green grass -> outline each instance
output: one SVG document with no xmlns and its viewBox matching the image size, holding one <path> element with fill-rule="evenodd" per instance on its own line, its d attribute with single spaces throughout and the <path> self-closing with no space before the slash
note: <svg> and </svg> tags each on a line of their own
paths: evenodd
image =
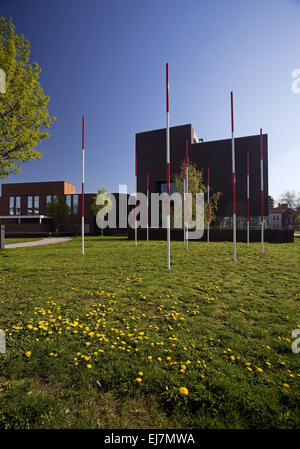
<svg viewBox="0 0 300 449">
<path fill-rule="evenodd" d="M 18 237 L 16 238 L 5 238 L 5 244 L 9 244 L 22 243 L 35 241 L 42 240 L 42 238 L 24 238 Z"/>
<path fill-rule="evenodd" d="M 248 250 L 245 244 L 238 244 L 238 262 L 232 262 L 232 243 L 190 243 L 188 253 L 181 242 L 172 242 L 172 259 L 171 272 L 166 271 L 166 242 L 139 242 L 138 246 L 124 238 L 91 238 L 86 238 L 86 254 L 82 257 L 80 238 L 56 245 L 8 250 L 0 252 L 0 326 L 7 333 L 7 353 L 0 355 L 0 428 L 300 428 L 300 353 L 296 354 L 291 351 L 292 330 L 300 327 L 300 290 L 299 285 L 300 241 L 288 244 L 266 244 L 264 257 L 260 256 L 260 243 L 253 243 Z M 188 396 L 180 394 L 181 386 L 188 389 Z"/>
</svg>

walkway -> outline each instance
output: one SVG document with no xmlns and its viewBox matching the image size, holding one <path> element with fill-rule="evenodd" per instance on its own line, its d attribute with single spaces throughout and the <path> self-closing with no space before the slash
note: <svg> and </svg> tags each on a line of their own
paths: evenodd
<svg viewBox="0 0 300 449">
<path fill-rule="evenodd" d="M 41 240 L 36 241 L 19 243 L 9 244 L 5 245 L 5 249 L 9 249 L 27 247 L 44 245 L 67 242 L 71 240 L 71 237 L 48 237 L 50 238 L 45 238 Z"/>
</svg>

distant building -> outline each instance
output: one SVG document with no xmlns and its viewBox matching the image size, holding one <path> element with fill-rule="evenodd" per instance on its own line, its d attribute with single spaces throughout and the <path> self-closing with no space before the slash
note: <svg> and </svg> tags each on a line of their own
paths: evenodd
<svg viewBox="0 0 300 449">
<path fill-rule="evenodd" d="M 55 232 L 54 224 L 52 219 L 46 215 L 46 209 L 48 204 L 53 196 L 60 194 L 65 196 L 66 202 L 70 209 L 69 214 L 60 226 L 60 232 L 68 234 L 81 234 L 81 228 L 82 195 L 76 193 L 75 185 L 65 181 L 50 182 L 14 183 L 2 184 L 2 194 L 0 198 L 0 224 L 5 224 L 6 235 L 24 235 L 28 234 L 47 235 Z M 87 193 L 84 195 L 85 205 L 85 233 L 94 233 L 99 231 L 96 224 L 96 218 L 91 209 L 92 204 L 96 193 Z M 116 201 L 117 211 L 119 208 L 119 194 L 113 194 Z M 118 213 L 116 215 L 116 224 L 118 229 L 119 218 Z"/>
<path fill-rule="evenodd" d="M 268 196 L 268 207 L 269 209 L 274 208 L 274 202 L 275 204 L 274 200 L 272 196 Z"/>
<path fill-rule="evenodd" d="M 286 207 L 286 204 L 283 204 L 278 207 L 269 209 L 269 229 L 295 229 L 297 225 L 297 213 L 293 209 Z"/>
</svg>

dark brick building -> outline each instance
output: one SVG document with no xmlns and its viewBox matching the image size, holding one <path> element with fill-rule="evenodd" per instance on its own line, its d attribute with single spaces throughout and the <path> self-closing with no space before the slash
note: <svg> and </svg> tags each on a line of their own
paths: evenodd
<svg viewBox="0 0 300 449">
<path fill-rule="evenodd" d="M 76 193 L 75 185 L 65 181 L 58 181 L 56 182 L 11 183 L 6 184 L 2 184 L 2 194 L 0 198 L 0 224 L 5 224 L 6 235 L 28 235 L 32 234 L 47 235 L 55 232 L 53 220 L 46 215 L 46 210 L 47 204 L 53 196 L 60 194 L 65 196 L 70 211 L 68 216 L 59 227 L 60 233 L 73 234 L 81 234 L 81 208 L 82 210 L 81 194 Z M 85 233 L 91 233 L 100 232 L 96 224 L 96 220 L 91 208 L 96 193 L 88 193 L 84 195 L 85 203 Z M 114 194 L 118 211 L 119 194 Z M 118 226 L 118 213 L 116 217 Z"/>
<path fill-rule="evenodd" d="M 185 156 L 186 140 L 189 144 L 189 158 L 199 169 L 203 169 L 204 182 L 207 183 L 207 168 L 210 167 L 210 180 L 211 190 L 222 192 L 217 213 L 217 222 L 222 223 L 230 222 L 232 215 L 232 172 L 231 139 L 204 142 L 198 139 L 191 124 L 170 127 L 170 151 L 171 177 L 180 171 L 181 164 Z M 250 213 L 253 224 L 258 224 L 261 211 L 260 178 L 260 135 L 235 138 L 236 183 L 237 187 L 237 220 L 239 224 L 247 214 L 246 187 L 246 155 L 249 151 L 250 161 Z M 150 192 L 160 193 L 166 189 L 166 128 L 136 134 L 136 144 L 138 175 L 138 191 L 146 193 L 146 177 L 148 172 L 150 177 Z M 268 217 L 268 141 L 267 134 L 263 134 L 264 156 L 264 217 Z"/>
</svg>

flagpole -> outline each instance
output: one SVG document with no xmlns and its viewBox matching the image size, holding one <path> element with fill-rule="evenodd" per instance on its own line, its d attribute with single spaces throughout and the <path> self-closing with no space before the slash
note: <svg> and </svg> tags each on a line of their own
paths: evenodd
<svg viewBox="0 0 300 449">
<path fill-rule="evenodd" d="M 85 151 L 85 118 L 83 115 L 82 120 L 82 254 L 84 254 L 85 247 L 84 243 L 84 167 L 85 169 L 84 164 L 85 160 L 84 155 Z"/>
<path fill-rule="evenodd" d="M 183 224 L 184 244 L 185 246 L 186 236 L 186 201 L 186 166 L 185 157 L 184 159 L 184 173 L 183 177 L 184 197 L 184 217 Z"/>
<path fill-rule="evenodd" d="M 233 196 L 233 256 L 235 262 L 236 260 L 236 185 L 235 164 L 235 150 L 234 129 L 234 122 L 233 101 L 233 92 L 231 92 L 231 117 L 232 139 L 232 174 Z"/>
<path fill-rule="evenodd" d="M 208 178 L 207 195 L 207 203 L 208 201 L 207 208 L 208 206 L 207 212 L 208 216 L 207 233 L 207 242 L 209 243 L 210 239 L 209 241 L 210 223 L 210 169 L 208 166 L 208 175 L 207 173 Z"/>
<path fill-rule="evenodd" d="M 167 269 L 170 270 L 170 139 L 169 118 L 170 120 L 169 113 L 169 66 L 166 62 L 166 123 L 166 158 L 167 180 Z"/>
<path fill-rule="evenodd" d="M 136 194 L 135 201 L 135 246 L 137 246 L 137 188 L 138 190 L 137 185 L 137 153 L 135 153 L 135 183 L 136 189 L 135 196 Z"/>
<path fill-rule="evenodd" d="M 261 157 L 260 155 L 261 163 L 261 211 L 261 254 L 265 253 L 264 252 L 264 194 L 263 175 L 263 142 L 262 129 L 260 129 L 260 137 Z"/>
<path fill-rule="evenodd" d="M 147 173 L 147 241 L 149 241 L 149 173 Z"/>
<path fill-rule="evenodd" d="M 250 181 L 249 175 L 250 177 L 250 171 L 249 156 L 249 152 L 247 152 L 247 245 L 249 248 L 250 235 L 249 237 L 250 231 L 250 193 L 249 189 L 250 185 L 249 179 Z"/>
<path fill-rule="evenodd" d="M 189 164 L 188 147 L 188 140 L 186 140 L 186 248 L 188 251 L 188 246 L 189 240 L 188 231 L 189 213 L 189 201 L 188 190 L 189 186 L 188 181 L 188 168 Z"/>
</svg>

